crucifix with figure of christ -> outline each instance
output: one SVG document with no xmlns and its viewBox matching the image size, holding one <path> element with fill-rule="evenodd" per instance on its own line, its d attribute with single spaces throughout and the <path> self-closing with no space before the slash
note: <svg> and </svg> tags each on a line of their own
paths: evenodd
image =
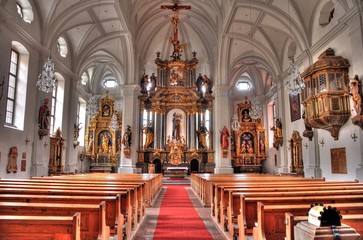
<svg viewBox="0 0 363 240">
<path fill-rule="evenodd" d="M 190 10 L 191 8 L 191 6 L 181 5 L 179 5 L 179 0 L 173 0 L 174 5 L 162 5 L 161 8 L 162 9 L 172 10 L 174 12 L 174 16 L 172 17 L 171 22 L 173 25 L 173 36 L 171 39 L 171 43 L 172 43 L 174 47 L 173 58 L 176 59 L 180 59 L 180 55 L 185 45 L 186 44 L 181 44 L 178 39 L 178 32 L 179 18 L 178 14 L 180 10 Z"/>
</svg>

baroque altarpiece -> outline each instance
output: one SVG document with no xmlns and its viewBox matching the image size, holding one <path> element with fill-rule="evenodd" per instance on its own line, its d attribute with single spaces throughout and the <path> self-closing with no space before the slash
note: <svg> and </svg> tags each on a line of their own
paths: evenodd
<svg viewBox="0 0 363 240">
<path fill-rule="evenodd" d="M 144 73 L 140 82 L 141 93 L 139 97 L 140 107 L 140 124 L 139 129 L 143 129 L 139 133 L 138 161 L 136 166 L 144 172 L 149 172 L 149 165 L 157 172 L 166 174 L 172 170 L 184 170 L 183 174 L 195 172 L 213 172 L 215 166 L 214 162 L 213 137 L 213 110 L 212 83 L 206 75 L 196 74 L 198 60 L 195 51 L 191 60 L 181 60 L 182 54 L 186 45 L 180 42 L 178 38 L 179 16 L 179 10 L 189 10 L 191 6 L 181 6 L 176 2 L 171 6 L 161 6 L 162 9 L 172 10 L 174 14 L 170 21 L 173 26 L 173 33 L 169 40 L 174 49 L 169 59 L 161 59 L 158 51 L 156 61 L 157 69 L 157 74 L 153 73 L 150 77 Z"/>
<path fill-rule="evenodd" d="M 92 117 L 86 130 L 85 139 L 85 156 L 91 160 L 91 172 L 115 172 L 117 163 L 120 158 L 121 150 L 121 130 L 111 130 L 110 126 L 113 116 L 119 125 L 117 126 L 121 126 L 122 122 L 118 112 L 114 108 L 114 103 L 115 101 L 108 96 L 108 92 L 106 92 L 106 95 L 100 99 L 99 104 L 99 110 L 97 114 Z"/>
<path fill-rule="evenodd" d="M 261 122 L 261 118 L 255 119 L 250 118 L 251 102 L 247 99 L 246 99 L 237 105 L 238 119 L 240 127 L 232 132 L 231 141 L 232 142 L 231 149 L 231 157 L 235 172 L 240 173 L 250 172 L 261 173 L 262 170 L 261 161 L 267 159 L 267 147 L 266 132 Z"/>
<path fill-rule="evenodd" d="M 174 52 L 171 60 L 161 60 L 159 52 L 155 61 L 157 65 L 157 78 L 153 73 L 150 78 L 144 74 L 141 80 L 141 95 L 139 96 L 140 106 L 140 130 L 140 137 L 137 167 L 141 168 L 143 172 L 148 172 L 148 164 L 154 164 L 156 173 L 167 172 L 167 170 L 173 167 L 177 167 L 184 168 L 191 172 L 214 172 L 214 153 L 212 141 L 213 137 L 212 127 L 213 123 L 212 115 L 213 111 L 213 98 L 211 94 L 210 86 L 210 82 L 205 81 L 206 75 L 201 82 L 202 86 L 199 89 L 196 83 L 196 68 L 198 61 L 194 52 L 192 60 L 180 60 L 180 52 Z"/>
</svg>

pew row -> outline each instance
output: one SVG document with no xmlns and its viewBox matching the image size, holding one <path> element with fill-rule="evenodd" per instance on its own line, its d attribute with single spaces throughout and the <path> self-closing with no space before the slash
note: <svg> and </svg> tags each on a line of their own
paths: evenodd
<svg viewBox="0 0 363 240">
<path fill-rule="evenodd" d="M 81 232 L 80 228 L 81 218 L 81 214 L 77 212 L 72 216 L 33 216 L 11 215 L 0 215 L 0 239 L 15 240 L 23 239 L 34 240 L 47 240 L 51 239 L 56 240 L 81 240 Z"/>
<path fill-rule="evenodd" d="M 81 215 L 81 239 L 88 239 L 109 240 L 110 236 L 109 228 L 106 224 L 106 206 L 105 202 L 101 202 L 101 204 L 65 204 L 43 203 L 32 203 L 10 202 L 0 202 L 0 215 L 12 215 L 35 216 L 71 216 L 78 211 Z"/>
<path fill-rule="evenodd" d="M 258 211 L 258 216 L 257 225 L 253 229 L 253 240 L 268 240 L 272 239 L 277 240 L 282 240 L 286 237 L 285 215 L 286 212 L 289 212 L 294 215 L 306 215 L 309 210 L 311 206 L 308 204 L 299 204 L 277 205 L 267 205 L 260 202 L 257 203 Z M 342 215 L 363 214 L 363 203 L 361 202 L 359 203 L 339 203 L 329 204 L 329 206 L 334 207 L 338 209 Z M 361 221 L 358 225 L 352 226 L 353 228 L 361 226 Z M 358 233 L 362 234 L 362 232 L 356 229 Z"/>
<path fill-rule="evenodd" d="M 284 222 L 286 226 L 286 235 L 285 240 L 294 240 L 294 226 L 298 223 L 302 221 L 306 221 L 308 220 L 308 216 L 295 216 L 290 212 L 286 212 L 285 215 L 285 222 Z M 343 214 L 342 217 L 341 223 L 349 226 L 353 228 L 362 236 L 363 236 L 363 214 Z"/>
<path fill-rule="evenodd" d="M 110 234 L 111 232 L 115 236 L 117 240 L 122 240 L 124 235 L 129 237 L 131 234 L 131 228 L 127 228 L 125 225 L 125 218 L 122 213 L 121 206 L 126 204 L 122 203 L 122 199 L 121 193 L 116 196 L 82 196 L 54 195 L 34 195 L 26 194 L 22 195 L 12 194 L 0 194 L 0 204 L 7 202 L 35 203 L 72 204 L 78 205 L 81 204 L 99 204 L 103 201 L 106 205 L 105 209 L 106 213 L 106 225 L 110 230 Z"/>
</svg>

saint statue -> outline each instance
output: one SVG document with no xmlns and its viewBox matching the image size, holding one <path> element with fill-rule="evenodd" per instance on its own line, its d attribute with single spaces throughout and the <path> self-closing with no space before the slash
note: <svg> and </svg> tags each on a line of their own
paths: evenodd
<svg viewBox="0 0 363 240">
<path fill-rule="evenodd" d="M 207 148 L 207 145 L 206 136 L 208 132 L 208 129 L 202 124 L 197 131 L 198 137 L 199 142 L 201 147 L 203 148 Z"/>
</svg>

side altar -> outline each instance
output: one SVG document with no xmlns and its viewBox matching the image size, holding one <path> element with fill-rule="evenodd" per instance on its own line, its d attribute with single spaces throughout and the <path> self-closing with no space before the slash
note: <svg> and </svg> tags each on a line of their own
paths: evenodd
<svg viewBox="0 0 363 240">
<path fill-rule="evenodd" d="M 251 103 L 247 98 L 243 101 L 237 105 L 238 118 L 239 124 L 239 129 L 235 130 L 232 135 L 231 155 L 235 172 L 240 173 L 247 173 L 251 172 L 256 173 L 260 173 L 262 170 L 261 161 L 267 159 L 267 150 L 266 131 L 263 126 L 260 118 L 256 119 L 252 119 L 250 115 L 251 107 Z"/>
<path fill-rule="evenodd" d="M 168 59 L 163 59 L 160 52 L 157 52 L 155 61 L 157 72 L 150 75 L 144 72 L 140 82 L 140 93 L 139 97 L 140 115 L 138 158 L 137 167 L 142 169 L 142 172 L 148 172 L 149 165 L 155 169 L 155 173 L 161 173 L 168 174 L 176 169 L 180 169 L 189 173 L 194 172 L 214 172 L 213 128 L 213 110 L 212 81 L 205 74 L 197 73 L 197 53 L 188 49 L 186 44 L 181 43 L 178 38 L 178 30 L 179 22 L 178 9 L 182 7 L 175 3 L 172 7 L 166 6 L 162 9 L 171 9 L 174 13 L 171 22 L 173 29 L 173 33 L 169 40 L 173 50 Z M 192 59 L 183 59 L 183 54 L 187 51 L 186 55 L 192 56 Z"/>
<path fill-rule="evenodd" d="M 86 130 L 85 139 L 85 155 L 91 162 L 91 172 L 115 172 L 118 159 L 120 159 L 121 149 L 121 130 L 111 130 L 110 125 L 112 121 L 118 122 L 118 126 L 121 126 L 122 122 L 118 112 L 114 108 L 114 103 L 115 101 L 108 96 L 108 91 L 106 94 L 99 102 L 99 111 L 91 119 Z"/>
</svg>

